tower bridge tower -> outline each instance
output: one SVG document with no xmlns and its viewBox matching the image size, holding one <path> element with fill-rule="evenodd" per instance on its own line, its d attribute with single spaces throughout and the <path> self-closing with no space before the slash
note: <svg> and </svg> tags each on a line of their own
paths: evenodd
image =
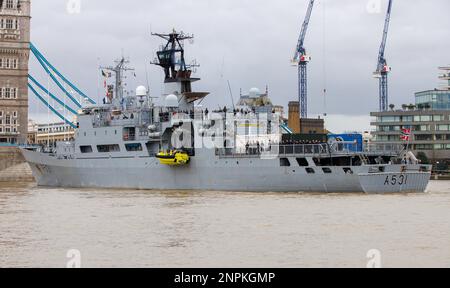
<svg viewBox="0 0 450 288">
<path fill-rule="evenodd" d="M 30 50 L 30 0 L 0 0 L 0 143 L 26 143 L 28 130 L 28 66 Z"/>
</svg>

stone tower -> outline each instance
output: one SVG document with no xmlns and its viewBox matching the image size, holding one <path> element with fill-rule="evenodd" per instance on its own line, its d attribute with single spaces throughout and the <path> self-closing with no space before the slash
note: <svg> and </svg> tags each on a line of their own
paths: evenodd
<svg viewBox="0 0 450 288">
<path fill-rule="evenodd" d="M 30 0 L 0 0 L 0 143 L 8 143 L 17 144 L 26 143 L 28 126 L 28 66 L 30 51 Z"/>
</svg>

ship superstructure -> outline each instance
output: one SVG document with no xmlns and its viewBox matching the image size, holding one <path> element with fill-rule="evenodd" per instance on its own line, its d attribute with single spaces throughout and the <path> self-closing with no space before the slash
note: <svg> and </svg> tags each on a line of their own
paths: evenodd
<svg viewBox="0 0 450 288">
<path fill-rule="evenodd" d="M 79 112 L 74 141 L 58 143 L 56 151 L 46 153 L 36 149 L 24 149 L 23 154 L 30 165 L 38 184 L 44 186 L 161 189 L 281 192 L 356 192 L 377 193 L 400 192 L 424 192 L 430 179 L 431 167 L 419 163 L 412 153 L 402 148 L 390 146 L 366 147 L 361 151 L 354 148 L 355 143 L 306 143 L 282 142 L 280 116 L 268 102 L 261 106 L 265 109 L 238 108 L 234 107 L 209 110 L 198 105 L 210 93 L 193 91 L 192 84 L 201 79 L 193 77 L 192 65 L 186 65 L 184 41 L 193 37 L 174 31 L 168 34 L 153 34 L 167 41 L 158 52 L 154 64 L 161 66 L 165 73 L 164 92 L 160 99 L 162 104 L 157 105 L 144 86 L 137 87 L 135 96 L 123 96 L 121 75 L 126 68 L 123 61 L 111 69 L 118 79 L 108 101 L 101 105 L 85 105 Z"/>
</svg>

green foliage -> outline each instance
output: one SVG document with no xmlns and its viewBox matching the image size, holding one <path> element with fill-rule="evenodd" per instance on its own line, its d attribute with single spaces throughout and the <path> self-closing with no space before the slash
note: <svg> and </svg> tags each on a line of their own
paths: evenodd
<svg viewBox="0 0 450 288">
<path fill-rule="evenodd" d="M 424 152 L 418 152 L 417 157 L 417 159 L 421 161 L 421 164 L 430 164 L 430 160 L 429 159 Z"/>
</svg>

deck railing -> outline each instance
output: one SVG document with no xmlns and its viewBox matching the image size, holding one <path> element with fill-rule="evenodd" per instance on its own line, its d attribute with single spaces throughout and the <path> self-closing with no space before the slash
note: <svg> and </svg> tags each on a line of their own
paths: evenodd
<svg viewBox="0 0 450 288">
<path fill-rule="evenodd" d="M 399 154 L 404 148 L 400 145 L 391 145 L 393 144 L 385 145 L 367 145 L 362 148 L 360 144 L 352 143 L 346 143 L 343 142 L 330 144 L 325 143 L 319 144 L 297 144 L 281 145 L 259 146 L 250 146 L 239 149 L 232 148 L 216 149 L 216 154 L 220 156 L 229 157 L 254 157 L 262 155 L 269 155 L 290 156 L 294 155 L 299 156 L 308 156 L 325 157 L 333 155 L 343 156 L 356 154 L 377 155 L 390 155 L 394 156 Z"/>
</svg>

